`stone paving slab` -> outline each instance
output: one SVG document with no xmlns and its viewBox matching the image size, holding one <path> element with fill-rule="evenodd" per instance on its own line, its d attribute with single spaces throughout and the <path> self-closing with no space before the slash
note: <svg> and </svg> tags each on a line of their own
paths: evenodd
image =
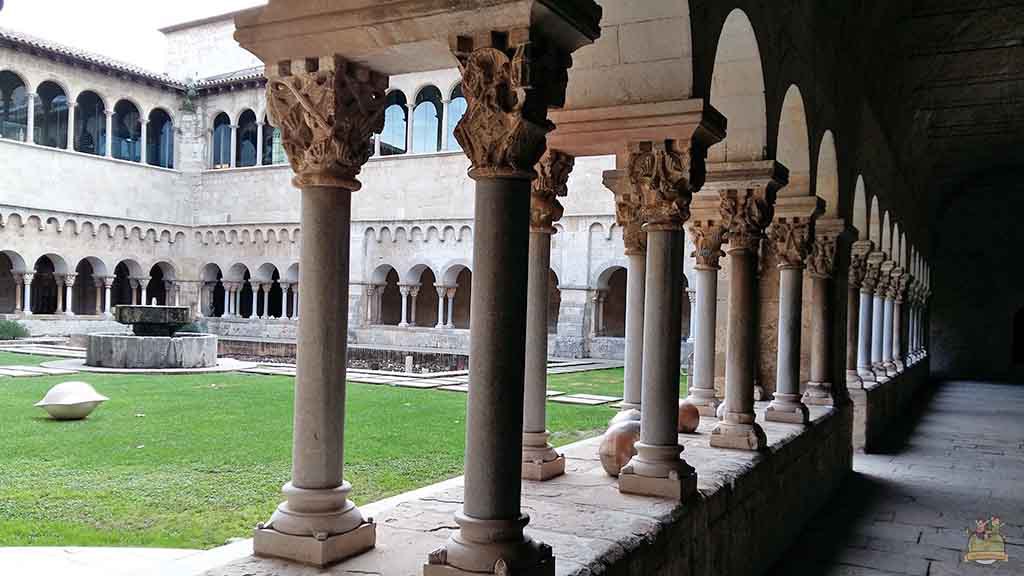
<svg viewBox="0 0 1024 576">
<path fill-rule="evenodd" d="M 440 386 L 435 389 L 439 390 L 454 392 L 468 393 L 468 384 L 459 384 L 455 385 L 450 385 Z"/>
<path fill-rule="evenodd" d="M 430 380 L 402 380 L 390 384 L 391 386 L 416 389 L 435 389 L 447 385 L 443 383 Z"/>
<path fill-rule="evenodd" d="M 8 367 L 0 367 L 0 376 L 13 377 L 36 377 L 43 376 L 44 374 L 34 371 L 21 370 L 14 367 Z"/>
<path fill-rule="evenodd" d="M 0 547 L 0 574 L 15 576 L 110 576 L 169 575 L 164 568 L 204 552 L 200 550 L 178 549 L 87 547 Z M 177 572 L 178 576 L 186 576 L 181 572 Z"/>
<path fill-rule="evenodd" d="M 64 369 L 49 368 L 42 366 L 11 365 L 9 366 L 4 366 L 1 368 L 34 373 L 40 375 L 67 375 L 76 373 L 76 371 Z"/>
<path fill-rule="evenodd" d="M 9 352 L 45 356 L 52 356 L 68 358 L 85 358 L 86 354 L 84 349 L 66 347 L 40 346 L 28 345 L 30 346 L 17 346 L 5 347 L 4 351 Z"/>
<path fill-rule="evenodd" d="M 614 397 L 584 394 L 569 394 L 553 397 L 550 401 L 567 404 L 573 404 L 591 406 L 597 406 L 619 401 L 622 398 Z"/>
</svg>

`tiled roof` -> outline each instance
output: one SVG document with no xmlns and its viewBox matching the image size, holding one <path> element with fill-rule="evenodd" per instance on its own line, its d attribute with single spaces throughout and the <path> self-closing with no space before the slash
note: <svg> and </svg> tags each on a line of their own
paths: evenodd
<svg viewBox="0 0 1024 576">
<path fill-rule="evenodd" d="M 201 89 L 241 82 L 263 80 L 264 78 L 264 66 L 259 66 L 213 76 L 199 79 L 196 81 L 196 86 Z"/>
<path fill-rule="evenodd" d="M 91 64 L 147 80 L 158 82 L 172 88 L 183 89 L 186 84 L 165 74 L 150 71 L 135 65 L 116 60 L 108 57 L 33 36 L 22 32 L 4 28 L 0 28 L 0 43 L 4 43 L 29 47 L 42 52 L 80 62 Z"/>
</svg>

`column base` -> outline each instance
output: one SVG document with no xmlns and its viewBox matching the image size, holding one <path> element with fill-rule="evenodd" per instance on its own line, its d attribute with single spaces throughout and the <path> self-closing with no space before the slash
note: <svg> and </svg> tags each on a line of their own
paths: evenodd
<svg viewBox="0 0 1024 576">
<path fill-rule="evenodd" d="M 894 360 L 894 362 L 895 368 L 897 373 L 902 373 L 906 368 L 906 367 L 905 363 L 901 360 Z"/>
<path fill-rule="evenodd" d="M 801 402 L 799 395 L 791 394 L 784 394 L 776 393 L 775 398 L 766 409 L 765 418 L 767 421 L 788 423 L 806 425 L 809 421 L 809 411 L 806 405 Z"/>
<path fill-rule="evenodd" d="M 710 446 L 717 448 L 736 449 L 750 451 L 757 451 L 764 450 L 767 446 L 767 438 L 762 428 L 757 423 L 741 424 L 725 421 L 721 421 L 713 430 L 710 439 Z"/>
<path fill-rule="evenodd" d="M 862 366 L 858 367 L 857 374 L 861 380 L 863 385 L 878 382 L 877 377 L 870 366 Z"/>
<path fill-rule="evenodd" d="M 822 383 L 812 382 L 808 382 L 807 387 L 803 396 L 802 401 L 805 405 L 826 406 L 833 406 L 834 404 L 831 392 L 832 387 L 831 383 L 826 382 Z"/>
<path fill-rule="evenodd" d="M 846 370 L 846 377 L 845 381 L 847 389 L 864 389 L 864 382 L 856 370 Z"/>
<path fill-rule="evenodd" d="M 641 409 L 641 404 L 636 402 L 631 402 L 621 401 L 617 406 L 621 412 L 625 412 L 631 410 L 636 410 L 638 413 Z"/>
<path fill-rule="evenodd" d="M 890 379 L 884 366 L 880 363 L 872 366 L 872 372 L 874 373 L 876 381 L 881 384 L 886 382 Z"/>
<path fill-rule="evenodd" d="M 896 365 L 892 360 L 888 362 L 883 363 L 882 367 L 885 371 L 887 377 L 891 378 L 897 375 L 899 372 Z"/>
<path fill-rule="evenodd" d="M 696 391 L 691 391 L 685 401 L 695 406 L 701 416 L 716 417 L 718 408 L 721 403 L 719 399 L 715 397 L 713 391 L 709 391 L 711 395 L 695 394 Z"/>
<path fill-rule="evenodd" d="M 329 536 L 297 536 L 283 533 L 270 528 L 259 528 L 254 531 L 253 549 L 256 556 L 275 557 L 320 567 L 326 566 L 367 551 L 375 547 L 375 524 L 371 521 L 366 521 L 358 527 L 346 533 Z"/>
<path fill-rule="evenodd" d="M 522 467 L 521 478 L 534 481 L 545 481 L 564 474 L 565 466 L 565 458 L 556 452 L 547 441 L 550 434 L 546 431 L 539 433 L 524 432 L 523 437 Z"/>
<path fill-rule="evenodd" d="M 397 326 L 402 328 L 409 327 L 409 324 L 404 322 L 400 322 Z"/>
<path fill-rule="evenodd" d="M 521 533 L 529 520 L 528 516 L 522 515 L 516 520 L 480 520 L 458 512 L 455 518 L 461 529 L 452 535 L 444 546 L 430 553 L 427 562 L 423 567 L 423 576 L 450 576 L 491 574 L 503 576 L 555 576 L 555 560 L 550 546 L 536 542 Z"/>
<path fill-rule="evenodd" d="M 685 501 L 695 496 L 697 488 L 697 476 L 695 470 L 679 457 L 684 449 L 679 445 L 654 445 L 636 442 L 637 454 L 621 470 L 619 476 L 619 490 L 623 493 L 642 495 Z"/>
</svg>

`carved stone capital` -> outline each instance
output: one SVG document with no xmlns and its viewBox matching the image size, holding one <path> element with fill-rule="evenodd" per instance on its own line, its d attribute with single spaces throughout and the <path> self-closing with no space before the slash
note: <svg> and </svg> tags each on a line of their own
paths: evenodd
<svg viewBox="0 0 1024 576">
<path fill-rule="evenodd" d="M 703 182 L 704 152 L 687 142 L 667 140 L 663 141 L 634 143 L 630 145 L 627 171 L 631 185 L 640 199 L 640 218 L 649 229 L 669 229 L 680 230 L 690 216 L 690 206 L 693 188 L 699 188 Z"/>
<path fill-rule="evenodd" d="M 896 264 L 890 260 L 884 260 L 879 266 L 879 270 L 876 283 L 874 289 L 874 294 L 883 298 L 889 298 L 890 283 L 891 283 L 893 279 L 891 273 Z"/>
<path fill-rule="evenodd" d="M 881 267 L 886 258 L 885 254 L 879 251 L 873 251 L 867 255 L 865 268 L 865 272 L 861 286 L 862 292 L 869 293 L 874 293 L 878 285 L 881 278 Z"/>
<path fill-rule="evenodd" d="M 563 106 L 571 58 L 569 53 L 547 42 L 501 33 L 485 33 L 472 36 L 453 36 L 451 48 L 457 59 L 462 76 L 462 90 L 467 102 L 467 110 L 453 132 L 471 162 L 470 178 L 507 178 L 532 179 L 535 175 L 534 168 L 545 151 L 546 135 L 555 127 L 547 118 L 548 108 Z"/>
<path fill-rule="evenodd" d="M 727 162 L 707 165 L 707 180 L 704 189 L 719 196 L 719 212 L 728 245 L 727 251 L 738 250 L 757 250 L 764 235 L 764 231 L 771 222 L 774 214 L 774 206 L 778 190 L 788 183 L 788 169 L 774 161 L 754 162 Z"/>
<path fill-rule="evenodd" d="M 281 128 L 283 145 L 295 175 L 292 182 L 296 187 L 325 186 L 357 190 L 362 185 L 355 179 L 372 153 L 371 135 L 382 131 L 384 123 L 385 92 L 388 84 L 387 77 L 336 56 L 315 59 L 297 60 L 267 66 L 267 104 L 273 124 Z"/>
<path fill-rule="evenodd" d="M 603 172 L 603 182 L 606 188 L 612 191 L 615 199 L 616 221 L 623 231 L 624 251 L 626 255 L 641 255 L 646 253 L 646 233 L 642 228 L 642 222 L 640 214 L 640 198 L 635 192 L 629 179 L 623 171 L 615 170 L 611 170 Z"/>
<path fill-rule="evenodd" d="M 77 277 L 77 273 L 66 273 L 64 276 L 64 282 L 65 286 L 69 287 L 73 287 Z"/>
<path fill-rule="evenodd" d="M 568 155 L 556 150 L 548 150 L 536 166 L 537 178 L 533 181 L 531 191 L 531 229 L 536 231 L 553 232 L 553 223 L 561 219 L 564 212 L 563 207 L 557 198 L 567 196 L 568 191 L 567 184 L 568 179 L 574 166 L 574 157 Z"/>
<path fill-rule="evenodd" d="M 26 285 L 31 285 L 34 279 L 35 273 L 29 272 L 27 272 L 22 275 L 23 280 Z"/>
<path fill-rule="evenodd" d="M 718 270 L 720 266 L 720 258 L 726 255 L 721 248 L 724 241 L 725 231 L 720 222 L 715 220 L 705 220 L 690 220 L 688 230 L 695 249 L 692 255 L 695 259 L 695 268 L 699 270 Z"/>
<path fill-rule="evenodd" d="M 804 263 L 811 251 L 813 244 L 813 220 L 801 217 L 776 219 L 768 230 L 768 238 L 770 249 L 778 257 L 778 268 L 804 268 Z"/>
<path fill-rule="evenodd" d="M 809 275 L 814 278 L 825 279 L 831 279 L 835 271 L 835 259 L 838 243 L 838 235 L 825 234 L 820 231 L 816 231 L 814 241 L 807 262 L 807 267 Z"/>
<path fill-rule="evenodd" d="M 851 257 L 848 278 L 850 286 L 858 290 L 864 281 L 867 270 L 867 265 L 868 255 L 873 251 L 873 243 L 869 240 L 860 240 L 853 243 L 851 250 Z"/>
<path fill-rule="evenodd" d="M 900 276 L 897 288 L 896 287 L 895 302 L 902 303 L 910 299 L 910 289 L 913 281 L 913 277 L 910 273 L 904 272 Z"/>
</svg>

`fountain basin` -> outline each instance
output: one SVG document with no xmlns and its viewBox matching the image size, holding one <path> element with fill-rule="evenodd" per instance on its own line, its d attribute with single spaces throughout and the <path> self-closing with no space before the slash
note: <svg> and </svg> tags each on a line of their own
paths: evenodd
<svg viewBox="0 0 1024 576">
<path fill-rule="evenodd" d="M 173 336 L 143 336 L 124 334 L 100 333 L 88 335 L 86 366 L 107 368 L 156 369 L 184 369 L 213 367 L 217 365 L 217 336 L 210 334 L 178 333 Z"/>
</svg>

